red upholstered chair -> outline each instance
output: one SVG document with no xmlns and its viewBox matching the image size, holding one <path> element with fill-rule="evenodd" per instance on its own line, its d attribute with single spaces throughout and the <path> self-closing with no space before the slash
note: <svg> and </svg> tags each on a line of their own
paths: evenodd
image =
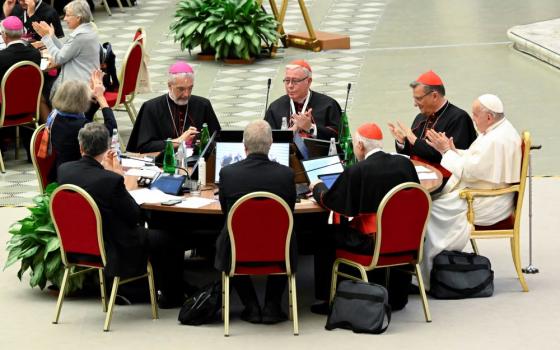
<svg viewBox="0 0 560 350">
<path fill-rule="evenodd" d="M 137 84 L 138 80 L 138 76 L 143 58 L 143 44 L 139 41 L 133 41 L 125 56 L 119 77 L 120 86 L 117 92 L 106 91 L 104 95 L 110 107 L 114 108 L 119 105 L 123 104 L 133 124 L 134 123 L 137 113 L 133 103 L 135 97 Z"/>
<path fill-rule="evenodd" d="M 39 184 L 40 193 L 44 193 L 45 188 L 48 184 L 48 176 L 51 170 L 55 163 L 55 153 L 53 152 L 45 158 L 38 157 L 38 153 L 40 148 L 41 140 L 45 131 L 45 123 L 36 129 L 33 134 L 31 140 L 30 151 L 32 159 L 33 166 L 35 170 Z"/>
<path fill-rule="evenodd" d="M 526 131 L 522 133 L 522 160 L 520 172 L 520 182 L 506 188 L 494 190 L 480 190 L 466 189 L 461 191 L 460 196 L 467 200 L 468 208 L 467 219 L 474 227 L 470 234 L 472 244 L 474 251 L 478 253 L 478 248 L 474 239 L 505 238 L 509 238 L 514 265 L 521 285 L 524 292 L 528 292 L 528 287 L 521 269 L 520 246 L 520 229 L 521 217 L 529 160 L 529 155 L 531 144 L 530 133 Z M 507 193 L 515 193 L 514 211 L 510 217 L 490 226 L 484 226 L 474 225 L 475 219 L 475 215 L 473 203 L 475 197 L 503 195 Z"/>
<path fill-rule="evenodd" d="M 34 63 L 30 61 L 23 61 L 15 64 L 8 69 L 1 82 L 0 99 L 0 128 L 7 127 L 16 127 L 16 159 L 18 158 L 19 138 L 19 126 L 31 124 L 37 127 L 37 121 L 39 117 L 39 107 L 43 82 L 43 75 L 39 67 Z M 5 169 L 1 152 L 0 153 L 0 169 L 3 174 Z"/>
<path fill-rule="evenodd" d="M 361 278 L 339 271 L 339 265 L 347 265 L 358 270 L 362 280 L 368 281 L 367 272 L 374 269 L 405 265 L 411 265 L 415 268 L 414 272 L 418 280 L 426 322 L 431 322 L 431 318 L 420 267 L 423 254 L 424 235 L 431 207 L 431 199 L 428 193 L 417 183 L 407 182 L 397 186 L 387 193 L 381 202 L 376 215 L 377 229 L 374 241 L 374 253 L 369 255 L 356 254 L 342 249 L 336 249 L 336 258 L 333 268 L 330 300 L 332 304 L 337 284 L 338 275 L 358 281 Z"/>
<path fill-rule="evenodd" d="M 268 192 L 256 192 L 245 195 L 232 206 L 227 218 L 227 222 L 231 244 L 231 269 L 229 273 L 222 273 L 223 293 L 222 316 L 224 320 L 224 335 L 229 336 L 229 278 L 238 275 L 260 275 L 283 274 L 287 275 L 289 288 L 289 297 L 290 317 L 293 321 L 293 329 L 294 335 L 298 335 L 298 321 L 295 272 L 291 271 L 290 260 L 290 242 L 292 235 L 293 222 L 292 211 L 283 199 L 278 196 Z"/>
<path fill-rule="evenodd" d="M 146 37 L 146 33 L 143 27 L 139 27 L 136 31 L 133 38 L 133 41 L 137 41 L 141 43 L 144 47 L 145 50 L 146 48 L 146 43 L 147 39 Z"/>
<path fill-rule="evenodd" d="M 96 204 L 89 194 L 79 187 L 72 185 L 62 185 L 53 192 L 50 204 L 50 211 L 60 243 L 61 255 L 65 270 L 56 308 L 54 323 L 58 323 L 68 279 L 76 275 L 90 270 L 97 269 L 99 273 L 103 311 L 107 313 L 104 326 L 104 331 L 109 331 L 115 299 L 117 294 L 118 286 L 144 277 L 148 278 L 150 291 L 152 318 L 157 320 L 158 314 L 152 266 L 149 261 L 147 265 L 147 274 L 122 280 L 118 276 L 114 277 L 112 289 L 107 309 L 105 292 L 104 267 L 106 263 L 106 256 L 103 239 L 101 215 Z M 74 272 L 74 267 L 85 267 L 85 269 Z"/>
</svg>

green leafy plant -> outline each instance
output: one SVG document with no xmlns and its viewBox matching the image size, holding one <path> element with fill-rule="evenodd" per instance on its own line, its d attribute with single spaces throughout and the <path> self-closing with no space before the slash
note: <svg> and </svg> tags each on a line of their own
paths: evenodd
<svg viewBox="0 0 560 350">
<path fill-rule="evenodd" d="M 34 206 L 27 208 L 32 213 L 25 218 L 11 225 L 9 231 L 12 236 L 7 243 L 8 257 L 3 270 L 21 260 L 21 265 L 17 275 L 20 280 L 25 272 L 30 269 L 30 286 L 44 289 L 48 281 L 60 288 L 64 272 L 64 267 L 61 260 L 60 245 L 50 213 L 49 208 L 50 198 L 58 183 L 50 183 L 43 194 L 33 198 Z M 68 293 L 81 289 L 87 274 L 80 274 L 68 280 Z"/>
<path fill-rule="evenodd" d="M 180 41 L 182 49 L 192 49 L 199 44 L 203 52 L 210 49 L 216 53 L 216 59 L 227 58 L 234 58 L 249 59 L 258 55 L 261 51 L 261 45 L 272 46 L 277 40 L 279 36 L 277 29 L 278 23 L 273 16 L 265 13 L 258 4 L 256 0 L 181 0 L 175 16 L 176 20 L 170 27 L 175 36 L 175 41 Z"/>
</svg>

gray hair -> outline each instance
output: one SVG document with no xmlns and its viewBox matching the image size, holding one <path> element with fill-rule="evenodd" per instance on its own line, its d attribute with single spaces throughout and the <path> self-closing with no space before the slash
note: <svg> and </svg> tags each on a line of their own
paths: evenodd
<svg viewBox="0 0 560 350">
<path fill-rule="evenodd" d="M 69 80 L 64 82 L 57 88 L 52 101 L 53 107 L 62 112 L 73 113 L 84 113 L 89 109 L 92 97 L 91 91 L 87 84 L 84 82 L 76 80 Z"/>
<path fill-rule="evenodd" d="M 73 0 L 67 4 L 64 8 L 65 13 L 69 9 L 71 9 L 74 16 L 79 17 L 79 24 L 87 23 L 91 22 L 93 18 L 89 5 L 86 0 Z"/>
<path fill-rule="evenodd" d="M 498 113 L 491 110 L 486 107 L 479 101 L 479 104 L 481 109 L 483 113 L 487 113 L 492 115 L 494 119 L 495 123 L 496 122 L 504 118 L 505 116 L 506 115 L 502 112 L 503 113 Z"/>
<path fill-rule="evenodd" d="M 23 34 L 23 29 L 17 30 L 9 30 L 1 26 L 1 33 L 5 34 L 7 38 L 11 39 L 12 40 L 17 40 L 21 38 Z"/>
<path fill-rule="evenodd" d="M 98 123 L 92 122 L 87 124 L 78 132 L 78 138 L 79 144 L 85 154 L 92 157 L 95 157 L 103 153 L 109 149 L 110 143 L 110 138 L 109 133 L 105 125 Z"/>
<path fill-rule="evenodd" d="M 417 81 L 413 81 L 408 85 L 413 89 L 420 85 L 423 86 L 424 93 L 427 94 L 432 92 L 436 92 L 437 93 L 444 98 L 445 94 L 445 87 L 442 85 L 425 85 Z"/>
<path fill-rule="evenodd" d="M 192 80 L 194 84 L 194 73 L 175 73 L 171 74 L 171 72 L 168 76 L 168 84 L 172 84 L 171 85 L 175 84 L 175 80 L 178 78 L 187 78 Z"/>
<path fill-rule="evenodd" d="M 370 139 L 363 136 L 357 132 L 355 132 L 355 138 L 357 142 L 362 142 L 362 145 L 363 143 L 365 149 L 365 153 L 367 153 L 377 148 L 383 149 L 383 140 L 380 140 Z"/>
<path fill-rule="evenodd" d="M 299 65 L 292 64 L 288 64 L 287 66 L 286 64 L 286 69 L 292 70 L 299 69 L 303 71 L 306 76 L 306 78 L 308 78 L 312 77 L 312 72 L 306 68 Z"/>
<path fill-rule="evenodd" d="M 248 154 L 255 153 L 268 154 L 272 143 L 272 131 L 270 126 L 267 121 L 261 120 L 256 120 L 249 123 L 246 127 L 243 134 L 243 142 Z"/>
</svg>

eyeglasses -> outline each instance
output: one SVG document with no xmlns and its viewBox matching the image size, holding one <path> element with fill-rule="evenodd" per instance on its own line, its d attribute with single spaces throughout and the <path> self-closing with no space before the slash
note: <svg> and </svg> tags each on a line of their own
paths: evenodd
<svg viewBox="0 0 560 350">
<path fill-rule="evenodd" d="M 297 79 L 283 79 L 283 81 L 285 85 L 289 85 L 291 84 L 296 85 L 301 82 L 309 78 L 307 77 L 303 77 L 305 78 Z"/>
<path fill-rule="evenodd" d="M 413 96 L 414 101 L 419 102 L 425 97 L 433 92 L 434 91 L 430 91 L 425 94 L 421 96 Z"/>
</svg>

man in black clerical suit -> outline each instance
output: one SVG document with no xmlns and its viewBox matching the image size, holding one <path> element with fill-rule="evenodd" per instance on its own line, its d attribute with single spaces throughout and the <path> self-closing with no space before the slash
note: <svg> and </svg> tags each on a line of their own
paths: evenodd
<svg viewBox="0 0 560 350">
<path fill-rule="evenodd" d="M 331 282 L 332 266 L 335 259 L 335 248 L 343 248 L 357 254 L 373 254 L 373 236 L 376 231 L 375 214 L 382 199 L 394 187 L 405 182 L 419 182 L 415 167 L 409 159 L 403 156 L 385 153 L 382 149 L 382 131 L 375 123 L 368 123 L 359 127 L 353 139 L 354 152 L 359 162 L 348 168 L 339 176 L 330 189 L 321 181 L 310 184 L 314 199 L 322 206 L 334 212 L 336 217 L 341 216 L 340 224 L 332 225 L 332 231 L 326 233 L 329 237 L 317 241 L 318 247 L 315 257 L 315 288 L 316 298 L 324 302 L 312 306 L 312 312 L 325 314 L 328 310 L 328 300 Z M 407 303 L 411 275 L 391 268 L 388 290 L 389 294 L 389 302 L 394 310 L 402 309 Z M 381 269 L 368 272 L 369 280 L 385 285 L 385 272 Z M 349 216 L 354 219 L 348 222 Z"/>
<path fill-rule="evenodd" d="M 295 205 L 296 195 L 294 180 L 294 172 L 288 167 L 269 160 L 268 153 L 272 143 L 272 134 L 270 126 L 264 121 L 258 120 L 250 123 L 245 129 L 243 139 L 247 158 L 238 162 L 222 168 L 220 172 L 219 197 L 222 210 L 227 218 L 229 210 L 238 199 L 247 194 L 257 191 L 266 191 L 280 196 L 293 211 Z M 249 276 L 235 276 L 232 280 L 232 285 L 237 291 L 245 307 L 240 317 L 248 322 L 273 324 L 285 320 L 286 316 L 281 310 L 281 298 L 286 286 L 287 277 L 280 275 L 273 275 L 268 277 L 266 289 L 266 296 L 262 314 L 254 288 Z M 215 267 L 221 271 L 229 271 L 231 260 L 231 249 L 227 227 L 225 224 L 223 229 L 216 241 L 216 250 Z M 291 265 L 293 271 L 296 267 L 296 260 L 295 237 L 291 238 Z"/>
<path fill-rule="evenodd" d="M 451 104 L 445 97 L 445 90 L 442 80 L 437 74 L 430 70 L 420 76 L 410 84 L 413 93 L 414 105 L 419 108 L 420 112 L 413 121 L 411 128 L 404 126 L 400 121 L 395 124 L 389 122 L 389 127 L 396 141 L 397 152 L 420 158 L 435 165 L 439 165 L 442 155 L 426 142 L 426 130 L 432 129 L 438 132 L 444 132 L 448 138 L 452 138 L 458 149 L 467 149 L 476 138 L 477 134 L 473 123 L 467 112 Z"/>
<path fill-rule="evenodd" d="M 32 26 L 32 22 L 40 22 L 44 21 L 48 24 L 52 24 L 54 28 L 56 37 L 60 38 L 65 36 L 62 28 L 59 16 L 56 10 L 47 3 L 47 0 L 6 0 L 3 5 L 2 17 L 17 16 L 24 24 L 26 31 L 34 40 L 39 41 L 41 40 L 41 36 L 36 33 Z"/>
<path fill-rule="evenodd" d="M 30 61 L 40 66 L 41 60 L 41 55 L 39 51 L 26 43 L 21 38 L 23 31 L 23 25 L 19 18 L 13 16 L 9 16 L 1 22 L 1 27 L 0 29 L 3 41 L 6 43 L 7 47 L 0 51 L 0 81 L 11 66 L 22 61 Z"/>
<path fill-rule="evenodd" d="M 191 66 L 183 61 L 178 61 L 169 68 L 169 78 L 168 83 L 169 93 L 155 98 L 145 102 L 142 106 L 133 127 L 127 147 L 127 151 L 143 153 L 154 152 L 160 152 L 164 150 L 166 139 L 171 138 L 176 148 L 182 142 L 192 143 L 194 138 L 200 131 L 204 123 L 208 124 L 210 135 L 215 131 L 220 131 L 221 127 L 209 100 L 200 96 L 191 95 L 194 84 L 194 72 Z"/>
<path fill-rule="evenodd" d="M 125 181 L 122 169 L 113 151 L 108 152 L 110 141 L 109 132 L 103 124 L 95 123 L 88 123 L 80 130 L 78 137 L 82 156 L 80 160 L 65 163 L 58 168 L 58 183 L 63 184 L 71 184 L 79 186 L 92 196 L 100 211 L 103 223 L 103 235 L 107 257 L 106 273 L 110 276 L 118 276 L 125 278 L 140 275 L 146 272 L 147 258 L 151 259 L 157 284 L 162 293 L 158 302 L 161 308 L 179 307 L 185 299 L 182 290 L 182 274 L 183 252 L 170 234 L 163 231 L 145 229 L 142 224 L 141 209 L 126 189 L 134 185 Z"/>
<path fill-rule="evenodd" d="M 310 66 L 305 60 L 295 60 L 286 66 L 285 75 L 283 80 L 286 91 L 285 95 L 272 102 L 267 111 L 264 119 L 271 125 L 272 129 L 282 129 L 282 119 L 286 117 L 287 127 L 303 137 L 309 137 L 328 140 L 333 137 L 337 140 L 341 113 L 341 108 L 337 101 L 330 97 L 320 93 L 310 90 L 312 79 L 312 71 Z"/>
</svg>

